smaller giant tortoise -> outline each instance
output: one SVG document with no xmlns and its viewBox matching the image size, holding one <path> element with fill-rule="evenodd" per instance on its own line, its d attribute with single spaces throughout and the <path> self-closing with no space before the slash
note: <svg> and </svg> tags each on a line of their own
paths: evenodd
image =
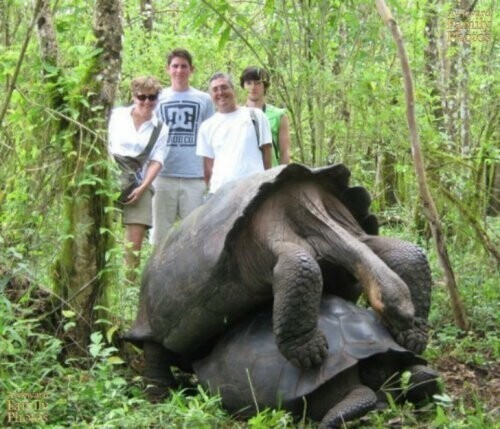
<svg viewBox="0 0 500 429">
<path fill-rule="evenodd" d="M 208 356 L 194 363 L 194 368 L 199 379 L 213 394 L 220 393 L 225 407 L 231 412 L 246 417 L 266 407 L 275 408 L 280 406 L 298 415 L 303 415 L 304 407 L 308 416 L 315 420 L 321 420 L 322 428 L 336 428 L 344 422 L 360 417 L 377 406 L 377 392 L 382 386 L 397 385 L 391 389 L 412 402 L 418 402 L 437 392 L 437 373 L 426 366 L 423 359 L 398 345 L 372 311 L 357 306 L 338 297 L 325 296 L 321 303 L 319 322 L 320 329 L 326 334 L 330 350 L 326 360 L 320 367 L 309 369 L 298 368 L 285 359 L 277 348 L 272 329 L 272 317 L 270 311 L 260 313 L 241 323 L 223 336 Z M 411 372 L 410 388 L 404 395 L 399 385 L 399 376 L 406 370 Z"/>
</svg>

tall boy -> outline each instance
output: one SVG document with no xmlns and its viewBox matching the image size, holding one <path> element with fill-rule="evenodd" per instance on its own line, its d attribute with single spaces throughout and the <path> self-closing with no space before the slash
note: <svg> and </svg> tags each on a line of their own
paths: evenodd
<svg viewBox="0 0 500 429">
<path fill-rule="evenodd" d="M 183 218 L 203 202 L 203 196 L 206 188 L 203 178 L 203 162 L 196 154 L 197 133 L 201 122 L 213 115 L 214 109 L 211 99 L 209 95 L 190 86 L 190 78 L 194 70 L 192 55 L 185 49 L 174 49 L 168 54 L 167 59 L 166 71 L 170 77 L 171 86 L 161 92 L 158 103 L 157 114 L 169 126 L 169 134 L 167 144 L 167 152 L 163 168 L 154 183 L 155 193 L 153 200 L 153 224 L 152 241 L 154 245 L 158 245 L 177 218 Z"/>
</svg>

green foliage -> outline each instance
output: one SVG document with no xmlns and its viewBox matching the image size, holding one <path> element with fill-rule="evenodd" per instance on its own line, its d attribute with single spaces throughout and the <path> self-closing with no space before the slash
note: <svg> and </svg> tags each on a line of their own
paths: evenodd
<svg viewBox="0 0 500 429">
<path fill-rule="evenodd" d="M 262 410 L 256 415 L 248 420 L 248 429 L 268 429 L 291 428 L 296 427 L 293 417 L 288 413 L 282 410 L 269 409 L 267 408 Z"/>
<path fill-rule="evenodd" d="M 220 406 L 220 400 L 215 397 L 209 397 L 200 387 L 194 395 L 175 391 L 169 401 L 158 405 L 149 404 L 143 396 L 139 378 L 131 375 L 117 354 L 117 349 L 109 344 L 113 331 L 113 327 L 107 330 L 107 340 L 101 332 L 93 332 L 89 347 L 90 359 L 71 359 L 61 364 L 62 342 L 53 336 L 41 332 L 40 322 L 33 317 L 31 309 L 10 303 L 4 295 L 0 295 L 0 342 L 1 358 L 0 365 L 0 386 L 2 393 L 0 400 L 0 421 L 8 422 L 7 401 L 11 401 L 8 409 L 20 408 L 20 404 L 28 404 L 23 415 L 35 420 L 43 415 L 47 417 L 45 427 L 55 428 L 64 427 L 122 427 L 126 428 L 167 426 L 176 427 L 210 428 L 229 418 Z M 41 396 L 42 408 L 33 409 L 34 400 L 25 397 L 29 394 Z M 66 312 L 67 318 L 72 318 L 74 314 Z M 19 421 L 20 414 L 10 419 Z"/>
<path fill-rule="evenodd" d="M 273 76 L 268 101 L 287 108 L 291 124 L 293 160 L 312 165 L 345 162 L 352 171 L 352 183 L 365 185 L 373 193 L 373 209 L 385 223 L 382 233 L 407 239 L 425 247 L 430 257 L 435 284 L 430 321 L 433 335 L 426 356 L 432 364 L 455 365 L 487 371 L 500 359 L 498 328 L 500 320 L 497 266 L 484 253 L 484 241 L 458 204 L 462 204 L 495 244 L 498 239 L 498 219 L 486 216 L 493 183 L 493 171 L 499 159 L 496 94 L 498 90 L 493 47 L 499 31 L 492 25 L 490 42 L 472 44 L 469 56 L 460 57 L 468 80 L 464 83 L 447 68 L 439 77 L 442 93 L 436 92 L 427 67 L 425 28 L 427 3 L 399 2 L 391 6 L 405 37 L 413 71 L 420 134 L 432 192 L 441 213 L 465 306 L 472 322 L 472 331 L 466 334 L 455 329 L 448 296 L 418 198 L 409 144 L 400 69 L 389 33 L 382 24 L 371 2 L 261 0 L 256 2 L 217 0 L 183 0 L 168 3 L 156 2 L 152 32 L 144 29 L 138 1 L 123 2 L 125 27 L 122 75 L 116 105 L 130 102 L 129 83 L 137 75 L 154 74 L 166 85 L 165 56 L 174 47 L 185 47 L 193 53 L 196 70 L 191 84 L 204 90 L 209 76 L 217 70 L 229 71 L 236 77 L 249 63 L 269 67 Z M 63 361 L 64 337 L 76 329 L 76 309 L 65 308 L 59 337 L 42 330 L 43 317 L 24 307 L 26 297 L 14 305 L 4 297 L 3 290 L 13 277 L 25 279 L 35 287 L 50 287 L 57 250 L 75 234 L 68 228 L 76 220 L 67 217 L 64 195 L 76 196 L 89 188 L 110 201 L 116 197 L 105 151 L 105 115 L 90 122 L 84 113 L 89 107 L 94 85 L 88 79 L 98 53 L 92 28 L 93 10 L 86 2 L 60 0 L 52 6 L 59 53 L 57 65 L 43 63 L 34 31 L 0 130 L 0 390 L 0 421 L 5 421 L 6 402 L 16 394 L 43 393 L 49 420 L 47 427 L 195 427 L 294 427 L 298 422 L 281 410 L 264 410 L 246 422 L 233 420 L 222 410 L 219 397 L 210 397 L 204 390 L 174 392 L 167 401 L 154 405 L 145 401 L 139 379 L 125 367 L 112 343 L 117 332 L 129 326 L 135 314 L 139 291 L 138 285 L 128 285 L 124 279 L 122 230 L 117 209 L 111 203 L 104 212 L 115 221 L 96 232 L 108 238 L 104 268 L 97 275 L 111 278 L 109 309 L 96 309 L 104 314 L 91 336 L 87 358 Z M 486 395 L 478 393 L 470 380 L 458 392 L 445 384 L 443 394 L 423 410 L 393 404 L 382 413 L 370 413 L 368 426 L 434 427 L 439 428 L 494 427 L 494 417 Z M 0 49 L 1 100 L 5 99 L 33 11 L 26 2 L 16 0 L 2 3 L 0 17 L 3 34 Z M 457 130 L 466 123 L 456 110 L 450 128 L 442 127 L 434 106 L 453 103 L 466 92 L 471 116 L 468 145 Z M 447 2 L 436 4 L 439 36 L 446 36 L 447 17 L 456 5 Z M 463 46 L 451 45 L 442 51 L 441 63 L 451 67 L 460 55 L 466 55 Z M 475 6 L 484 11 L 493 10 L 494 2 L 488 1 Z M 466 399 L 465 389 L 473 390 L 472 400 Z M 302 418 L 300 427 L 315 427 Z M 396 201 L 390 201 L 387 190 L 393 190 Z M 146 243 L 142 262 L 151 250 Z"/>
<path fill-rule="evenodd" d="M 444 405 L 437 405 L 435 417 L 432 422 L 432 427 L 438 429 L 444 428 L 449 429 L 463 429 L 468 428 L 487 429 L 497 427 L 497 422 L 495 422 L 494 417 L 490 415 L 480 402 L 475 399 L 473 408 L 464 407 L 463 403 L 460 399 L 455 406 L 457 411 L 452 417 L 446 411 L 450 405 L 447 397 Z"/>
<path fill-rule="evenodd" d="M 473 252 L 468 250 L 457 254 L 458 276 L 464 292 L 464 303 L 467 309 L 473 327 L 472 331 L 465 333 L 452 324 L 453 317 L 447 304 L 449 299 L 447 293 L 440 284 L 435 287 L 433 293 L 433 301 L 434 305 L 430 315 L 430 324 L 436 329 L 431 342 L 431 346 L 426 353 L 433 358 L 437 358 L 444 350 L 448 356 L 466 364 L 486 366 L 498 361 L 500 357 L 500 339 L 498 333 L 498 327 L 500 322 L 499 291 L 496 270 L 485 265 L 477 264 L 477 254 L 472 257 Z M 474 270 L 469 269 L 474 264 Z"/>
</svg>

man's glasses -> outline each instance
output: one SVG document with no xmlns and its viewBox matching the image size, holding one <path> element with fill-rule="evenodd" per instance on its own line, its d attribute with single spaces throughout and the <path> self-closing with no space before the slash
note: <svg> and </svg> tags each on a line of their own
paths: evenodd
<svg viewBox="0 0 500 429">
<path fill-rule="evenodd" d="M 143 101 L 144 101 L 147 99 L 150 101 L 156 101 L 158 98 L 158 94 L 152 94 L 148 95 L 142 94 L 136 94 L 135 96 L 138 100 Z"/>
</svg>

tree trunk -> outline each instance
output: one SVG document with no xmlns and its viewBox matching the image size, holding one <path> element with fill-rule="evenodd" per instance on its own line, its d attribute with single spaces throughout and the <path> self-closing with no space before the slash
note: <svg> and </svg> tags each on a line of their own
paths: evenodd
<svg viewBox="0 0 500 429">
<path fill-rule="evenodd" d="M 491 184 L 486 189 L 490 189 L 489 194 L 489 199 L 487 211 L 489 215 L 496 216 L 500 216 L 500 163 L 495 163 L 491 168 Z"/>
<path fill-rule="evenodd" d="M 77 326 L 71 332 L 71 343 L 68 348 L 69 355 L 82 355 L 86 352 L 96 315 L 94 308 L 96 304 L 104 304 L 106 287 L 109 281 L 105 271 L 106 263 L 106 252 L 110 247 L 111 237 L 106 231 L 110 231 L 111 221 L 110 215 L 105 209 L 113 204 L 108 194 L 104 192 L 109 174 L 107 167 L 107 147 L 105 135 L 106 125 L 115 96 L 121 67 L 122 34 L 121 13 L 122 6 L 120 0 L 97 0 L 95 6 L 94 32 L 99 53 L 89 65 L 88 73 L 81 85 L 83 98 L 88 99 L 88 107 L 79 102 L 79 126 L 72 124 L 74 128 L 71 139 L 74 153 L 79 154 L 66 160 L 66 188 L 64 198 L 64 215 L 66 226 L 65 240 L 56 267 L 54 276 L 56 293 L 66 301 L 68 305 L 77 315 Z"/>
<path fill-rule="evenodd" d="M 140 7 L 142 17 L 142 21 L 144 29 L 148 32 L 151 33 L 153 28 L 153 18 L 154 8 L 152 2 L 152 0 L 141 0 Z"/>
<path fill-rule="evenodd" d="M 461 154 L 467 156 L 471 155 L 470 126 L 469 89 L 469 66 L 471 55 L 471 48 L 469 38 L 462 38 L 459 42 L 459 48 L 457 58 L 457 65 L 456 69 L 458 73 L 457 77 L 458 81 L 458 103 L 460 115 L 460 124 Z M 468 10 L 470 14 L 462 18 L 466 28 L 470 28 L 470 15 L 473 11 L 473 7 L 468 0 L 461 0 L 460 4 L 461 10 Z"/>
<path fill-rule="evenodd" d="M 375 190 L 377 188 L 377 194 L 380 194 L 379 200 L 380 204 L 379 209 L 382 211 L 393 206 L 397 203 L 396 191 L 397 187 L 396 172 L 395 168 L 396 164 L 396 158 L 394 154 L 388 151 L 382 150 L 379 155 L 373 154 L 373 156 L 376 160 L 377 164 L 376 169 L 377 173 Z M 382 144 L 378 147 L 383 147 L 386 145 Z"/>
<path fill-rule="evenodd" d="M 40 8 L 40 12 L 36 20 L 42 60 L 45 63 L 53 66 L 57 66 L 58 47 L 55 30 L 53 24 L 52 15 L 50 7 L 50 0 L 40 0 L 41 7 Z M 45 68 L 44 71 L 46 73 Z"/>
<path fill-rule="evenodd" d="M 434 120 L 438 129 L 442 132 L 444 131 L 444 115 L 442 102 L 443 96 L 442 89 L 439 84 L 438 77 L 440 74 L 440 60 L 438 42 L 439 44 L 438 29 L 438 13 L 435 7 L 440 0 L 431 0 L 427 2 L 425 13 L 425 22 L 424 35 L 427 40 L 427 44 L 424 51 L 425 65 L 424 69 L 430 86 L 430 94 L 432 97 L 432 102 L 431 106 Z"/>
</svg>

